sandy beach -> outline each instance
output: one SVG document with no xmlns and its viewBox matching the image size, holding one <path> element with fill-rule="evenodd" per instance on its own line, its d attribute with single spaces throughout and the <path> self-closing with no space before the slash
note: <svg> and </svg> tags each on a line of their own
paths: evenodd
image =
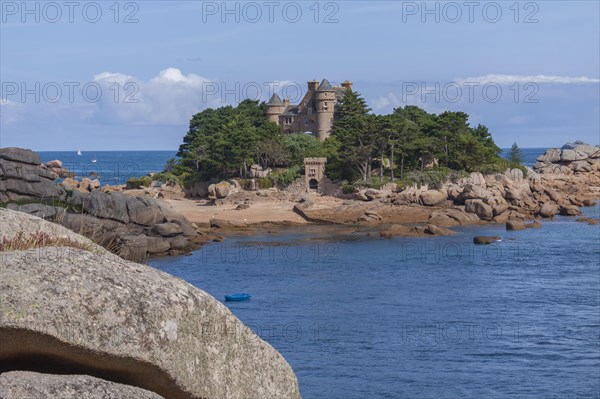
<svg viewBox="0 0 600 399">
<path fill-rule="evenodd" d="M 210 225 L 210 219 L 218 219 L 230 221 L 243 222 L 247 225 L 269 223 L 305 224 L 308 222 L 293 211 L 294 203 L 290 202 L 277 203 L 273 202 L 264 202 L 253 204 L 247 209 L 236 210 L 237 205 L 223 205 L 219 206 L 205 205 L 205 201 L 185 200 L 167 200 L 165 201 L 177 211 L 184 215 L 188 220 L 200 226 Z"/>
</svg>

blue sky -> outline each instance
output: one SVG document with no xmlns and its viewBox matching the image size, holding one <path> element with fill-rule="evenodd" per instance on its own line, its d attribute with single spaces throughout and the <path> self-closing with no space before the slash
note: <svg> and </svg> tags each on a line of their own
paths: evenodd
<svg viewBox="0 0 600 399">
<path fill-rule="evenodd" d="M 596 144 L 600 143 L 600 10 L 598 1 L 478 2 L 420 2 L 392 1 L 253 2 L 151 1 L 121 2 L 76 2 L 70 9 L 61 2 L 28 2 L 25 9 L 22 2 L 1 1 L 0 71 L 2 84 L 0 96 L 0 145 L 27 147 L 37 150 L 62 150 L 177 149 L 193 114 L 205 108 L 235 103 L 245 97 L 266 99 L 274 91 L 287 93 L 293 100 L 304 92 L 307 80 L 327 78 L 334 83 L 350 79 L 375 113 L 385 113 L 405 104 L 419 105 L 429 111 L 460 110 L 469 113 L 472 124 L 487 124 L 497 143 L 505 148 L 515 141 L 522 147 L 548 147 L 579 139 Z"/>
</svg>

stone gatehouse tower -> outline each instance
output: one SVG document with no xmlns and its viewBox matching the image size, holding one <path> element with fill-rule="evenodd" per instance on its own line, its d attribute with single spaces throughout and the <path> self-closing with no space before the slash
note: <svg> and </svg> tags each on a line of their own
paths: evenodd
<svg viewBox="0 0 600 399">
<path fill-rule="evenodd" d="M 340 86 L 332 86 L 327 79 L 323 79 L 320 84 L 315 80 L 307 82 L 308 88 L 307 92 L 299 104 L 290 104 L 289 99 L 282 100 L 277 94 L 273 94 L 270 100 L 267 104 L 267 116 L 269 120 L 276 123 L 280 126 L 283 133 L 311 133 L 323 141 L 330 135 L 336 104 L 342 99 L 346 89 L 352 89 L 352 82 L 348 81 L 343 82 Z"/>
<path fill-rule="evenodd" d="M 327 158 L 305 158 L 304 161 L 305 169 L 305 173 L 306 189 L 308 192 L 312 191 L 317 192 L 321 192 L 325 178 L 325 165 L 327 161 Z"/>
</svg>

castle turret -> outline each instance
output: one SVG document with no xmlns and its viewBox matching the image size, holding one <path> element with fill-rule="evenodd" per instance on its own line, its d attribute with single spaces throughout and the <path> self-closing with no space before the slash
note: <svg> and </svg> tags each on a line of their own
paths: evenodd
<svg viewBox="0 0 600 399">
<path fill-rule="evenodd" d="M 279 125 L 279 115 L 284 112 L 285 108 L 285 104 L 277 94 L 273 94 L 273 95 L 269 101 L 266 105 L 267 111 L 266 109 L 268 119 L 273 122 Z"/>
<path fill-rule="evenodd" d="M 352 87 L 352 82 L 351 82 L 347 80 L 343 82 L 342 81 L 341 86 L 345 89 L 350 89 L 351 91 Z"/>
<path fill-rule="evenodd" d="M 327 80 L 328 79 L 324 79 L 318 86 L 316 94 L 316 103 L 318 123 L 317 136 L 320 141 L 324 141 L 330 134 L 333 123 L 334 111 L 336 100 L 335 90 Z"/>
<path fill-rule="evenodd" d="M 316 91 L 319 85 L 318 81 L 314 80 L 307 82 L 308 90 L 309 92 Z"/>
</svg>

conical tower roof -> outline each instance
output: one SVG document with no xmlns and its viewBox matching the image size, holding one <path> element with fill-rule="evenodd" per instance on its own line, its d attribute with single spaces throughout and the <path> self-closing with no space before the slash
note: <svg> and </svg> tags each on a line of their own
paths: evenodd
<svg viewBox="0 0 600 399">
<path fill-rule="evenodd" d="M 331 85 L 327 79 L 323 79 L 318 88 L 318 91 L 334 91 L 334 89 Z"/>
<path fill-rule="evenodd" d="M 271 98 L 267 104 L 268 105 L 279 106 L 283 106 L 284 104 L 280 97 L 275 93 L 274 93 Z"/>
</svg>

